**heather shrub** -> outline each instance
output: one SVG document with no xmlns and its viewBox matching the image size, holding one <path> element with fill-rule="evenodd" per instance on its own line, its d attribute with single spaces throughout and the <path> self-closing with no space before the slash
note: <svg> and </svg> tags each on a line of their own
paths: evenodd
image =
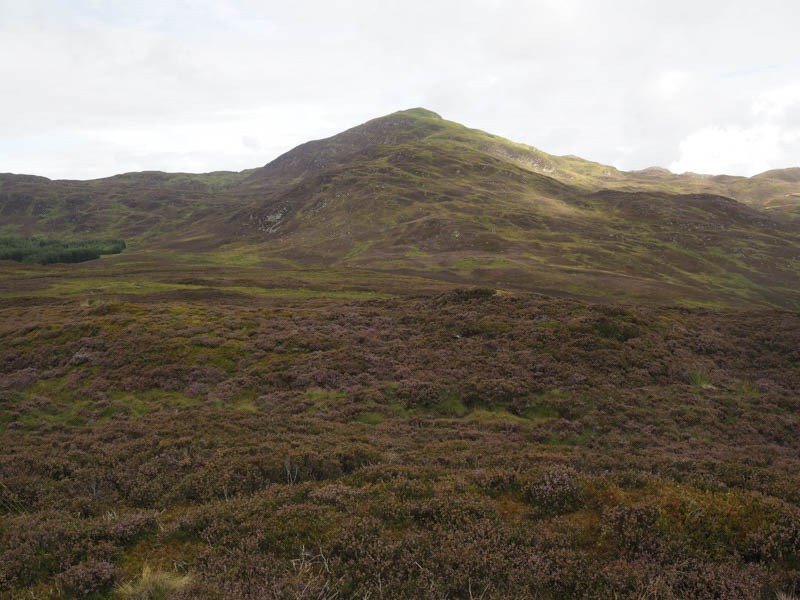
<svg viewBox="0 0 800 600">
<path fill-rule="evenodd" d="M 0 482 L 0 514 L 26 514 L 26 503 L 20 496 L 1 481 Z M 19 485 L 19 477 L 17 479 L 17 485 Z"/>
<path fill-rule="evenodd" d="M 158 523 L 154 515 L 148 514 L 135 514 L 128 518 L 120 519 L 113 513 L 106 513 L 107 515 L 104 520 L 115 522 L 111 529 L 111 535 L 115 541 L 123 545 L 127 545 L 148 534 L 155 532 L 158 527 Z"/>
<path fill-rule="evenodd" d="M 58 575 L 55 582 L 67 596 L 81 599 L 88 598 L 102 594 L 111 589 L 118 575 L 118 569 L 114 564 L 104 561 L 91 560 L 72 567 Z"/>
<path fill-rule="evenodd" d="M 605 540 L 623 554 L 631 556 L 643 553 L 654 553 L 661 543 L 658 522 L 660 515 L 660 508 L 650 504 L 626 505 L 620 504 L 604 512 L 602 516 L 602 532 Z"/>
<path fill-rule="evenodd" d="M 330 504 L 343 507 L 348 505 L 354 498 L 364 494 L 363 490 L 345 485 L 336 483 L 323 486 L 315 489 L 309 494 L 309 498 L 314 502 Z"/>
<path fill-rule="evenodd" d="M 0 388 L 0 419 L 0 519 L 0 597 L 59 596 L 51 590 L 60 575 L 96 562 L 135 564 L 143 554 L 169 571 L 191 572 L 193 580 L 172 593 L 175 599 L 350 598 L 607 598 L 771 598 L 800 584 L 798 545 L 800 377 L 797 344 L 800 320 L 794 313 L 721 313 L 683 309 L 600 307 L 527 295 L 485 297 L 446 295 L 361 302 L 295 301 L 244 307 L 207 301 L 175 302 L 159 297 L 94 311 L 83 306 L 46 303 L 0 309 Z M 623 343 L 594 329 L 601 319 L 636 326 L 640 335 Z M 701 365 L 713 370 L 718 388 L 689 389 L 689 375 Z M 364 427 L 356 418 L 370 412 L 387 416 L 380 426 Z M 735 384 L 753 380 L 758 393 Z"/>
<path fill-rule="evenodd" d="M 561 465 L 547 469 L 539 479 L 528 484 L 524 492 L 525 498 L 536 507 L 540 514 L 549 516 L 567 513 L 578 509 L 582 502 L 577 473 L 572 468 Z"/>
<path fill-rule="evenodd" d="M 794 520 L 788 520 L 771 529 L 763 529 L 748 535 L 747 540 L 747 549 L 744 555 L 750 560 L 757 560 L 776 561 L 781 563 L 785 566 L 800 569 L 800 521 Z"/>
<path fill-rule="evenodd" d="M 120 550 L 114 542 L 106 524 L 100 523 L 96 520 L 85 519 L 64 511 L 38 511 L 30 515 L 20 516 L 2 527 L 2 543 L 0 547 L 0 584 L 25 586 L 41 578 L 51 578 L 57 574 L 83 562 L 86 568 L 76 572 L 76 576 L 86 574 L 89 581 L 92 567 L 101 564 L 111 563 Z"/>
<path fill-rule="evenodd" d="M 706 598 L 724 600 L 751 600 L 764 596 L 764 584 L 766 577 L 762 568 L 756 565 L 738 565 L 732 562 L 717 564 L 688 559 L 674 575 L 673 593 L 680 598 Z"/>
<path fill-rule="evenodd" d="M 36 369 L 32 368 L 24 368 L 3 378 L 2 382 L 0 384 L 0 388 L 11 389 L 23 388 L 28 386 L 35 382 L 40 375 Z"/>
<path fill-rule="evenodd" d="M 493 497 L 500 494 L 519 490 L 521 485 L 519 473 L 515 470 L 497 468 L 493 469 L 486 469 L 478 471 L 471 475 L 471 479 L 478 487 Z"/>
<path fill-rule="evenodd" d="M 581 553 L 571 548 L 560 548 L 556 547 L 535 553 L 530 557 L 530 575 L 532 587 L 540 596 L 556 598 L 591 598 L 604 597 L 598 593 L 598 577 L 597 573 L 598 565 L 586 559 Z"/>
<path fill-rule="evenodd" d="M 458 289 L 439 296 L 434 300 L 440 304 L 465 303 L 490 299 L 498 293 L 495 289 L 487 288 L 474 288 L 470 289 Z"/>
<path fill-rule="evenodd" d="M 652 478 L 652 475 L 633 471 L 621 471 L 613 473 L 611 480 L 617 485 L 623 488 L 632 489 L 641 489 L 645 487 Z"/>
</svg>

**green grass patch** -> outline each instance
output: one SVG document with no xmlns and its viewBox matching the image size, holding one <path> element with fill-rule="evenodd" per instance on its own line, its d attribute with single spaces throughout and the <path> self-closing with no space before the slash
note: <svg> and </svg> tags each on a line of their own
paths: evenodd
<svg viewBox="0 0 800 600">
<path fill-rule="evenodd" d="M 540 421 L 559 418 L 559 413 L 555 408 L 545 405 L 535 405 L 528 408 L 524 411 L 524 415 L 527 419 Z"/>
<path fill-rule="evenodd" d="M 450 417 L 463 417 L 469 412 L 468 408 L 464 405 L 459 395 L 453 392 L 444 392 L 440 397 L 440 401 L 434 408 L 435 412 L 443 416 Z"/>
<path fill-rule="evenodd" d="M 354 258 L 361 255 L 365 253 L 374 242 L 372 241 L 359 241 L 354 243 L 354 244 L 344 257 L 346 259 Z"/>
<path fill-rule="evenodd" d="M 361 414 L 357 416 L 355 420 L 358 422 L 370 425 L 377 425 L 381 423 L 385 420 L 385 416 L 381 413 L 377 412 L 367 412 Z"/>
<path fill-rule="evenodd" d="M 473 410 L 466 415 L 465 420 L 483 423 L 497 423 L 499 422 L 514 423 L 521 425 L 530 425 L 531 421 L 527 418 L 512 414 L 503 408 L 478 408 Z"/>
<path fill-rule="evenodd" d="M 560 329 L 563 325 L 560 321 L 555 321 L 549 320 L 551 321 L 541 321 L 537 323 L 534 323 L 535 328 L 536 327 L 548 329 Z"/>
<path fill-rule="evenodd" d="M 507 259 L 494 257 L 470 257 L 457 260 L 452 266 L 456 270 L 464 272 L 471 272 L 477 269 L 485 269 L 507 267 L 515 263 Z"/>
<path fill-rule="evenodd" d="M 148 566 L 144 566 L 142 572 L 136 579 L 122 584 L 117 588 L 115 597 L 125 600 L 167 600 L 176 592 L 190 582 L 191 578 L 187 575 L 163 571 L 154 571 Z"/>
</svg>

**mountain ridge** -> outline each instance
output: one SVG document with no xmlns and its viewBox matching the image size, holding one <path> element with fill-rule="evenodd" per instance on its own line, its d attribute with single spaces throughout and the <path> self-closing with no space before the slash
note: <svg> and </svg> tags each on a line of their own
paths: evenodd
<svg viewBox="0 0 800 600">
<path fill-rule="evenodd" d="M 362 269 L 388 276 L 396 274 L 516 290 L 556 290 L 579 296 L 738 304 L 800 306 L 800 238 L 793 224 L 800 215 L 800 188 L 794 169 L 774 170 L 751 178 L 673 174 L 659 167 L 627 172 L 572 156 L 558 156 L 447 120 L 427 109 L 416 108 L 376 118 L 330 137 L 303 143 L 263 166 L 237 173 L 220 171 L 204 174 L 141 172 L 88 181 L 50 180 L 34 176 L 0 175 L 0 232 L 68 237 L 105 236 L 127 239 L 130 251 L 225 263 L 221 257 L 234 255 L 254 266 L 262 264 L 291 269 Z"/>
</svg>

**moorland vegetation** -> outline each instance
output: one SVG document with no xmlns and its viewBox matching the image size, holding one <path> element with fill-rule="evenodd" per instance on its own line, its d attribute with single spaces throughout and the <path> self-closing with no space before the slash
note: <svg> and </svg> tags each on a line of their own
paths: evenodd
<svg viewBox="0 0 800 600">
<path fill-rule="evenodd" d="M 739 600 L 788 598 L 800 588 L 800 240 L 796 232 L 800 181 L 790 169 L 742 179 L 651 171 L 625 173 L 573 157 L 557 157 L 443 120 L 432 112 L 416 109 L 382 117 L 329 139 L 306 143 L 258 170 L 203 175 L 139 173 L 86 182 L 0 175 L 0 232 L 5 235 L 67 240 L 125 238 L 126 251 L 75 264 L 0 261 L 0 597 L 18 599 L 402 599 L 406 598 Z"/>
</svg>

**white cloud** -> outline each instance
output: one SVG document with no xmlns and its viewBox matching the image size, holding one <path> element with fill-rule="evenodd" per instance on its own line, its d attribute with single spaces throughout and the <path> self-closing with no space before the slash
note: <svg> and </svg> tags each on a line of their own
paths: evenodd
<svg viewBox="0 0 800 600">
<path fill-rule="evenodd" d="M 754 115 L 772 120 L 780 120 L 786 117 L 790 109 L 800 106 L 800 82 L 763 92 L 754 104 L 752 111 Z"/>
<path fill-rule="evenodd" d="M 669 166 L 673 172 L 690 171 L 713 174 L 728 174 L 753 175 L 773 168 L 800 165 L 800 84 L 790 84 L 763 91 L 758 94 L 750 110 L 752 122 L 748 125 L 707 126 L 691 133 L 680 144 L 680 157 Z"/>
<path fill-rule="evenodd" d="M 82 178 L 144 168 L 207 170 L 256 167 L 306 139 L 324 137 L 378 115 L 422 104 L 449 118 L 560 154 L 574 154 L 631 169 L 658 164 L 719 165 L 751 170 L 753 164 L 781 167 L 800 162 L 786 133 L 800 128 L 800 106 L 795 102 L 800 84 L 800 62 L 795 48 L 800 12 L 782 0 L 710 0 L 703 2 L 676 0 L 668 5 L 625 0 L 600 3 L 589 0 L 355 0 L 279 3 L 256 0 L 141 0 L 129 3 L 89 0 L 0 0 L 0 170 Z M 743 137 L 768 153 L 747 156 L 744 144 L 738 159 L 724 159 L 711 141 Z"/>
<path fill-rule="evenodd" d="M 689 74 L 677 69 L 670 69 L 660 74 L 653 83 L 653 91 L 658 95 L 667 99 L 671 99 L 684 90 L 690 79 Z"/>
<path fill-rule="evenodd" d="M 680 143 L 680 159 L 670 164 L 670 170 L 677 173 L 689 171 L 710 174 L 737 174 L 749 176 L 768 170 L 776 165 L 789 164 L 792 157 L 797 157 L 800 149 L 800 132 L 787 132 L 771 125 L 746 128 L 733 127 L 707 127 L 691 134 Z"/>
</svg>

